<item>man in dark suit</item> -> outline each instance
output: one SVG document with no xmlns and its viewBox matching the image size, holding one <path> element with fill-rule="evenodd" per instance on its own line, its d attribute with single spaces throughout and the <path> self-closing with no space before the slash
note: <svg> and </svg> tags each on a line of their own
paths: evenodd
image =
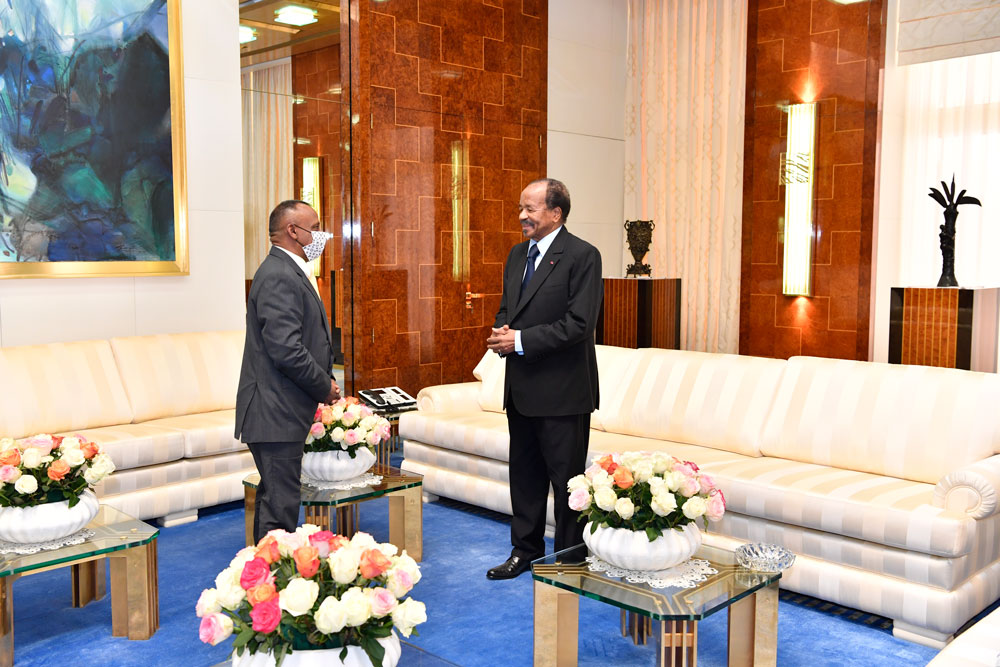
<svg viewBox="0 0 1000 667">
<path fill-rule="evenodd" d="M 305 263 L 319 257 L 330 234 L 319 230 L 320 224 L 315 210 L 302 201 L 284 201 L 273 210 L 269 219 L 269 232 L 272 248 L 254 276 L 247 303 L 246 338 L 236 405 L 235 437 L 248 444 L 261 479 L 255 501 L 254 539 L 258 541 L 270 530 L 278 528 L 293 531 L 298 523 L 300 500 L 300 474 L 304 442 L 319 403 L 339 399 L 339 387 L 331 377 L 333 355 L 328 322 L 323 304 L 310 279 L 310 267 Z"/>
<path fill-rule="evenodd" d="M 512 248 L 504 268 L 503 297 L 487 347 L 506 358 L 504 398 L 510 437 L 509 475 L 513 516 L 511 524 L 512 553 L 508 560 L 487 572 L 488 579 L 512 579 L 528 569 L 531 560 L 544 555 L 544 535 L 548 489 L 553 486 L 556 522 L 555 551 L 582 544 L 583 525 L 568 505 L 567 480 L 584 471 L 589 440 L 590 414 L 599 406 L 598 378 L 594 334 L 603 295 L 600 251 L 563 227 L 570 210 L 570 196 L 564 184 L 552 178 L 531 182 L 520 195 L 519 218 L 526 240 Z M 586 552 L 569 557 L 581 561 Z"/>
</svg>

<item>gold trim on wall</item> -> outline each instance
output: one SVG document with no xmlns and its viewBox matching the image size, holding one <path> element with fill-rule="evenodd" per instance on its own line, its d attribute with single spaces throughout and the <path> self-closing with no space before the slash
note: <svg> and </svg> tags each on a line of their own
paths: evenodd
<svg viewBox="0 0 1000 667">
<path fill-rule="evenodd" d="M 87 261 L 65 262 L 0 262 L 0 279 L 11 278 L 56 278 L 189 275 L 189 265 L 186 156 L 184 100 L 183 45 L 181 25 L 181 0 L 167 0 L 167 6 L 172 150 L 173 172 L 175 261 Z"/>
</svg>

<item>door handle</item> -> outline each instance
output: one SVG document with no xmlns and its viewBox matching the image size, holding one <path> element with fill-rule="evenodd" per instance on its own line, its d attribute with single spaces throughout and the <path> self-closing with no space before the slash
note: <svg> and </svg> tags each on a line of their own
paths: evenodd
<svg viewBox="0 0 1000 667">
<path fill-rule="evenodd" d="M 472 299 L 482 299 L 485 295 L 481 293 L 474 293 L 467 291 L 465 295 L 466 299 L 465 305 L 467 309 L 473 309 Z"/>
</svg>

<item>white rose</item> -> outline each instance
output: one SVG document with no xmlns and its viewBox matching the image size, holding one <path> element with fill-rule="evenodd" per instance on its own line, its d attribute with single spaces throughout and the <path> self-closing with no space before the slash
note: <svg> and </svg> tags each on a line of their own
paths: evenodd
<svg viewBox="0 0 1000 667">
<path fill-rule="evenodd" d="M 241 549 L 231 561 L 229 567 L 241 572 L 246 563 L 256 557 L 256 548 L 252 546 Z"/>
<path fill-rule="evenodd" d="M 622 519 L 627 520 L 633 516 L 635 508 L 633 502 L 628 497 L 624 497 L 617 500 L 614 505 L 614 510 Z"/>
<path fill-rule="evenodd" d="M 366 549 L 378 547 L 378 544 L 370 534 L 365 532 L 358 532 L 351 538 L 350 542 L 351 546 L 357 547 L 363 550 Z"/>
<path fill-rule="evenodd" d="M 334 421 L 340 421 L 344 414 L 344 408 L 341 406 L 336 406 L 332 408 L 333 418 Z"/>
<path fill-rule="evenodd" d="M 369 598 L 364 593 L 362 589 L 355 587 L 347 590 L 341 597 L 341 602 L 344 608 L 346 619 L 346 625 L 353 627 L 358 627 L 365 623 L 371 616 L 371 608 Z"/>
<path fill-rule="evenodd" d="M 332 596 L 327 596 L 320 605 L 314 616 L 315 625 L 319 631 L 325 634 L 330 634 L 338 632 L 343 629 L 346 623 L 346 611 L 343 603 Z"/>
<path fill-rule="evenodd" d="M 647 455 L 643 452 L 629 451 L 620 454 L 620 464 L 632 470 L 639 462 L 645 459 Z"/>
<path fill-rule="evenodd" d="M 79 448 L 75 449 L 63 450 L 61 460 L 62 460 L 72 467 L 77 467 L 83 464 L 86 460 L 82 451 Z"/>
<path fill-rule="evenodd" d="M 613 479 L 607 472 L 602 469 L 595 473 L 591 480 L 591 484 L 595 490 L 601 488 L 611 488 L 614 483 Z"/>
<path fill-rule="evenodd" d="M 10 449 L 16 446 L 16 441 L 12 438 L 8 437 L 0 438 L 0 451 Z"/>
<path fill-rule="evenodd" d="M 355 403 L 348 406 L 345 410 L 345 414 L 349 414 L 354 416 L 356 418 L 360 418 L 362 413 L 362 407 L 359 403 Z"/>
<path fill-rule="evenodd" d="M 84 471 L 83 475 L 86 482 L 90 485 L 96 485 L 102 480 L 104 476 L 99 474 L 95 473 L 93 469 L 88 466 Z"/>
<path fill-rule="evenodd" d="M 44 455 L 41 450 L 35 447 L 27 447 L 22 454 L 22 466 L 26 469 L 34 469 L 41 465 Z"/>
<path fill-rule="evenodd" d="M 660 475 L 670 470 L 672 465 L 672 457 L 661 452 L 656 452 L 651 456 L 654 473 Z"/>
<path fill-rule="evenodd" d="M 104 453 L 100 453 L 93 458 L 90 465 L 91 470 L 102 478 L 106 476 L 115 470 L 115 465 L 110 456 Z"/>
<path fill-rule="evenodd" d="M 400 555 L 393 560 L 392 569 L 398 569 L 405 570 L 410 576 L 414 585 L 419 582 L 422 576 L 418 565 L 414 559 L 408 555 L 405 549 Z"/>
<path fill-rule="evenodd" d="M 210 588 L 202 591 L 196 605 L 196 613 L 197 617 L 201 618 L 209 614 L 221 612 L 221 606 L 219 603 L 218 594 L 215 588 Z"/>
<path fill-rule="evenodd" d="M 312 524 L 304 524 L 296 528 L 295 533 L 301 536 L 305 545 L 309 544 L 308 537 L 322 530 L 319 526 Z"/>
<path fill-rule="evenodd" d="M 14 484 L 15 489 L 18 493 L 26 495 L 33 493 L 38 490 L 38 483 L 34 476 L 30 475 L 22 475 Z"/>
<path fill-rule="evenodd" d="M 82 443 L 78 437 L 72 436 L 64 437 L 60 444 L 59 448 L 62 450 L 75 449 L 80 449 Z"/>
<path fill-rule="evenodd" d="M 666 516 L 675 510 L 677 505 L 675 496 L 668 491 L 664 490 L 664 492 L 654 494 L 650 505 L 653 512 L 659 516 Z"/>
<path fill-rule="evenodd" d="M 690 498 L 683 504 L 682 509 L 684 515 L 689 519 L 693 520 L 705 514 L 707 509 L 707 503 L 703 497 L 695 496 Z"/>
<path fill-rule="evenodd" d="M 359 573 L 360 557 L 361 550 L 348 546 L 344 546 L 329 556 L 328 561 L 333 578 L 339 584 L 344 585 L 352 583 L 357 577 Z"/>
<path fill-rule="evenodd" d="M 330 431 L 330 435 L 331 439 L 335 442 L 342 442 L 344 438 L 345 434 L 345 429 L 339 426 Z"/>
<path fill-rule="evenodd" d="M 319 595 L 319 586 L 317 582 L 299 577 L 295 577 L 289 581 L 284 590 L 279 592 L 279 607 L 296 617 L 309 612 Z"/>
<path fill-rule="evenodd" d="M 644 459 L 636 464 L 631 470 L 635 482 L 639 483 L 648 481 L 653 475 L 654 470 L 652 462 L 648 459 Z"/>
<path fill-rule="evenodd" d="M 398 548 L 394 545 L 390 543 L 377 543 L 376 548 L 384 554 L 386 558 L 391 560 L 398 552 Z"/>
<path fill-rule="evenodd" d="M 579 474 L 570 479 L 567 484 L 568 491 L 571 493 L 579 489 L 589 490 L 590 484 L 585 475 Z"/>
<path fill-rule="evenodd" d="M 677 491 L 681 486 L 686 478 L 680 471 L 673 471 L 663 476 L 668 489 L 672 492 Z"/>
<path fill-rule="evenodd" d="M 379 418 L 373 415 L 362 418 L 360 422 L 360 427 L 366 431 L 372 431 L 378 422 Z"/>
<path fill-rule="evenodd" d="M 427 618 L 426 613 L 426 609 L 424 603 L 408 598 L 396 607 L 392 613 L 392 617 L 393 623 L 405 637 L 409 637 L 414 627 L 419 624 L 426 622 Z"/>
<path fill-rule="evenodd" d="M 665 480 L 662 477 L 654 475 L 647 480 L 652 495 L 658 495 L 666 490 Z"/>
<path fill-rule="evenodd" d="M 617 494 L 611 487 L 603 487 L 594 490 L 594 501 L 600 509 L 608 512 L 612 511 L 615 507 L 617 499 Z"/>
<path fill-rule="evenodd" d="M 241 569 L 231 568 L 227 568 L 220 572 L 215 579 L 218 603 L 225 609 L 235 611 L 240 605 L 245 597 L 245 591 L 241 586 L 239 581 L 241 572 Z"/>
</svg>

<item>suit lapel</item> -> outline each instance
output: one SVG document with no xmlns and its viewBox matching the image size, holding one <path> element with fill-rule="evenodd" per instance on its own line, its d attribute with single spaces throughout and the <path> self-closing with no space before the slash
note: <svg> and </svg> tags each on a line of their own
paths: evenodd
<svg viewBox="0 0 1000 667">
<path fill-rule="evenodd" d="M 285 262 L 286 267 L 290 267 L 291 269 L 315 300 L 322 314 L 321 317 L 326 335 L 328 341 L 332 341 L 331 331 L 322 300 L 317 291 L 310 282 L 298 265 L 282 250 L 273 246 L 269 254 L 277 257 Z"/>
<path fill-rule="evenodd" d="M 540 263 L 526 289 L 515 307 L 511 320 L 524 308 L 555 268 L 561 258 L 569 233 L 564 227 L 558 234 L 545 254 L 541 259 Z M 515 288 L 519 293 L 521 285 L 518 283 Z M 526 265 L 527 250 L 523 264 Z"/>
</svg>

